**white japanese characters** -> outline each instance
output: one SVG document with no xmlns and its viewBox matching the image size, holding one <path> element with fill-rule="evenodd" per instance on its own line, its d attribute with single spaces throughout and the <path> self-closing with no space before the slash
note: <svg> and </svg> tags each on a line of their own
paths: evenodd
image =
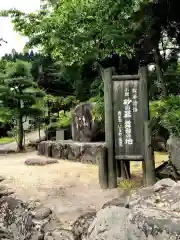
<svg viewBox="0 0 180 240">
<path fill-rule="evenodd" d="M 127 84 L 127 86 L 124 91 L 123 105 L 123 109 L 118 111 L 117 115 L 118 121 L 118 143 L 119 147 L 123 147 L 125 145 L 133 145 L 134 143 L 134 141 L 132 135 L 132 124 L 133 118 L 132 120 L 133 114 L 138 112 L 138 90 L 136 85 L 133 86 L 133 88 L 130 88 Z"/>
<path fill-rule="evenodd" d="M 122 135 L 123 137 L 122 132 L 122 112 L 120 111 L 118 111 L 118 141 L 119 147 L 123 147 L 123 138 Z"/>
<path fill-rule="evenodd" d="M 125 97 L 123 102 L 124 108 L 124 117 L 123 115 L 124 121 L 124 126 L 125 136 L 124 140 L 125 140 L 124 144 L 129 145 L 133 145 L 132 132 L 132 125 L 131 121 L 132 115 L 131 110 L 132 100 L 130 99 L 130 95 L 129 88 L 125 88 Z"/>
<path fill-rule="evenodd" d="M 133 112 L 138 112 L 138 102 L 137 89 L 136 87 L 133 87 L 132 92 L 133 106 Z"/>
</svg>

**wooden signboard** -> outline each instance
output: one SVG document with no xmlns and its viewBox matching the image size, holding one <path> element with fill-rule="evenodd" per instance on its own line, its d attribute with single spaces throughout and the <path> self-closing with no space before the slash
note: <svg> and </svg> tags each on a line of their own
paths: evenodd
<svg viewBox="0 0 180 240">
<path fill-rule="evenodd" d="M 144 121 L 142 111 L 142 107 L 143 103 L 140 96 L 141 89 L 140 88 L 140 78 L 137 74 L 132 76 L 113 76 L 113 96 L 114 118 L 115 152 L 115 158 L 118 160 L 142 161 L 144 153 L 143 152 L 144 146 L 143 125 Z"/>
</svg>

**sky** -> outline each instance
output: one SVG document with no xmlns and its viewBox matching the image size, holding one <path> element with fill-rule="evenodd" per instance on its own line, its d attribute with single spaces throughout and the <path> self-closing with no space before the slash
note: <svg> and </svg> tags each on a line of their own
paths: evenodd
<svg viewBox="0 0 180 240">
<path fill-rule="evenodd" d="M 8 42 L 8 44 L 2 44 L 2 46 L 0 48 L 0 56 L 2 56 L 6 53 L 11 53 L 12 49 L 14 49 L 18 52 L 20 52 L 22 51 L 24 46 L 28 39 L 21 36 L 13 30 L 13 25 L 10 20 L 6 18 L 0 17 L 0 38 L 2 38 Z M 38 10 L 40 7 L 40 0 L 0 0 L 0 11 L 3 10 L 7 10 L 13 8 L 15 8 L 24 12 L 30 12 Z"/>
</svg>

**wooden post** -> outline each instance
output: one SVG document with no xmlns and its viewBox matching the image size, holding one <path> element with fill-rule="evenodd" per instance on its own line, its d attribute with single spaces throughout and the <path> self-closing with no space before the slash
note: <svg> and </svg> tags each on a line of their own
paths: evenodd
<svg viewBox="0 0 180 240">
<path fill-rule="evenodd" d="M 149 111 L 149 100 L 148 81 L 148 70 L 147 66 L 142 66 L 139 71 L 140 79 L 140 97 L 141 101 L 143 101 L 141 105 L 141 113 L 143 117 L 144 123 L 144 149 L 141 150 L 144 152 L 144 163 L 142 164 L 143 168 L 143 173 L 144 185 L 150 185 L 154 183 L 155 181 L 155 175 L 154 177 L 155 172 L 155 168 L 154 155 L 151 145 L 151 133 L 149 123 L 150 116 Z"/>
<path fill-rule="evenodd" d="M 121 161 L 117 160 L 116 161 L 117 173 L 117 177 L 121 177 Z"/>
<path fill-rule="evenodd" d="M 107 152 L 108 160 L 108 187 L 111 188 L 116 188 L 117 186 L 117 178 L 116 165 L 115 154 L 114 139 L 114 135 L 113 116 L 113 107 L 112 105 L 113 99 L 112 73 L 112 69 L 110 68 L 105 68 L 107 69 L 102 69 L 102 76 L 104 83 L 104 98 L 105 118 L 105 140 L 108 153 Z"/>
<path fill-rule="evenodd" d="M 121 178 L 124 179 L 130 179 L 131 178 L 130 167 L 130 161 L 126 161 L 128 160 L 124 161 L 121 161 Z"/>
<path fill-rule="evenodd" d="M 108 187 L 108 165 L 107 152 L 107 148 L 105 147 L 101 153 L 99 153 L 98 157 L 97 155 L 97 160 L 99 167 L 99 183 L 101 188 L 103 189 L 107 189 Z"/>
<path fill-rule="evenodd" d="M 156 181 L 155 167 L 154 154 L 152 147 L 152 143 L 151 132 L 149 120 L 144 123 L 144 128 L 145 150 L 145 169 L 144 168 L 145 172 L 146 180 L 145 184 L 148 186 L 153 185 Z"/>
</svg>

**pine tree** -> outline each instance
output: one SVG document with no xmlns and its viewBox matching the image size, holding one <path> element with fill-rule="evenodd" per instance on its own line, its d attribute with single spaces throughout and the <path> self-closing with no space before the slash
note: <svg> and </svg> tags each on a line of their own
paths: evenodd
<svg viewBox="0 0 180 240">
<path fill-rule="evenodd" d="M 24 134 L 23 123 L 29 115 L 34 117 L 42 113 L 40 109 L 34 107 L 38 99 L 44 95 L 42 91 L 37 88 L 37 86 L 33 80 L 31 74 L 31 64 L 23 61 L 17 60 L 18 61 L 8 63 L 6 66 L 6 70 L 4 76 L 0 80 L 0 102 L 1 106 L 0 107 L 5 109 L 9 112 L 8 116 L 8 120 L 14 123 L 17 128 L 17 136 L 18 150 L 21 151 L 24 149 L 23 142 Z"/>
</svg>

